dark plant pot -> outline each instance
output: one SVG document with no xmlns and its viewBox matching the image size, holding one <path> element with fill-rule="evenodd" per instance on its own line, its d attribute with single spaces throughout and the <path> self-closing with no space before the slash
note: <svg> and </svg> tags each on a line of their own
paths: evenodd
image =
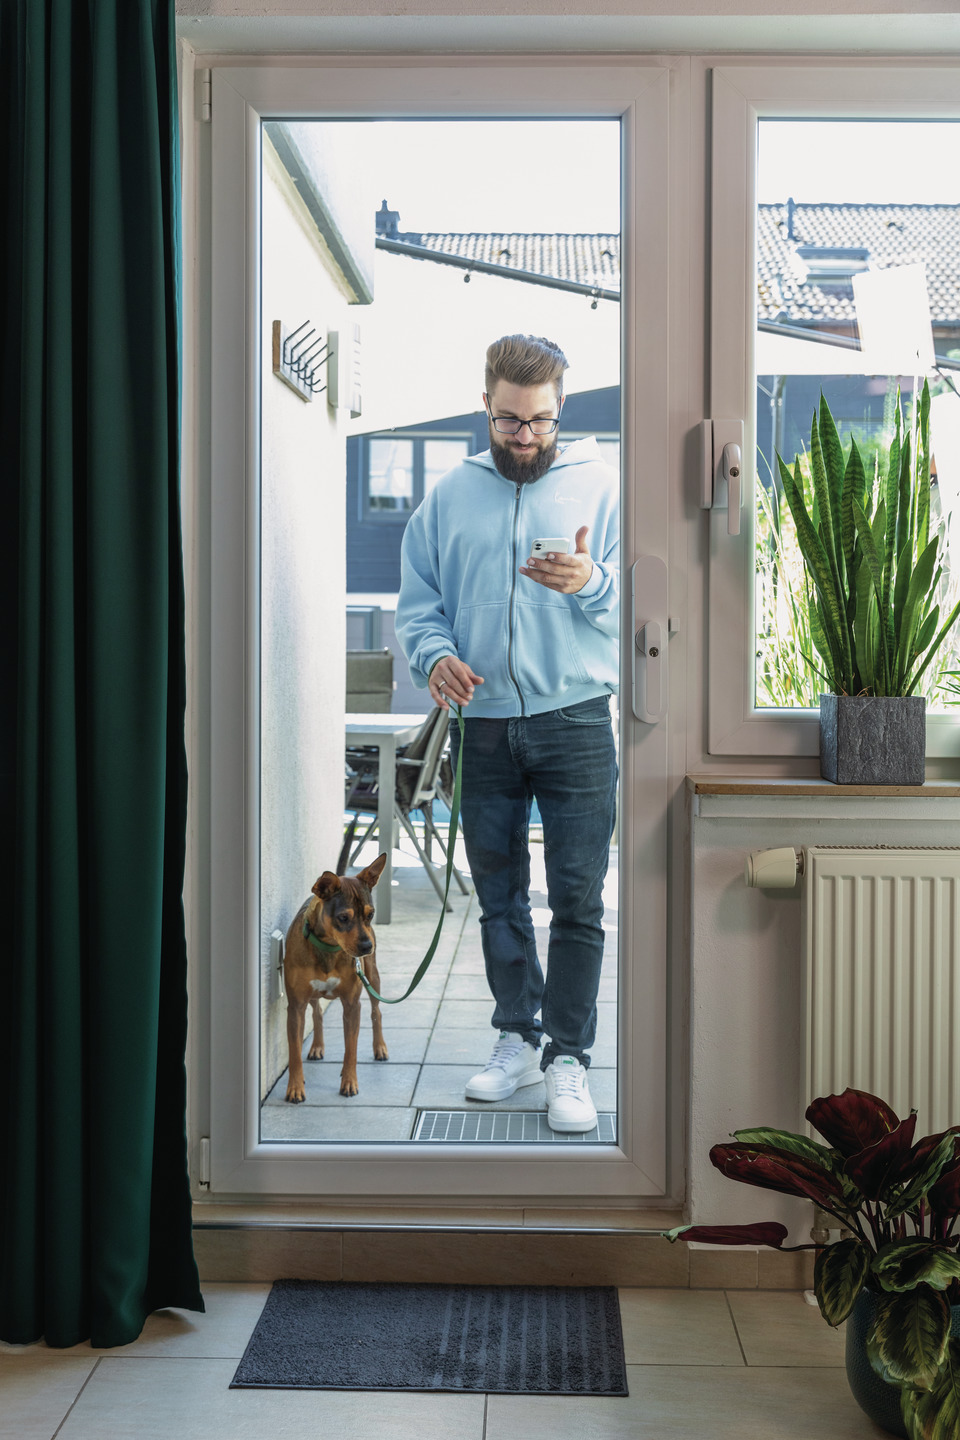
<svg viewBox="0 0 960 1440">
<path fill-rule="evenodd" d="M 895 697 L 843 696 L 820 694 L 820 772 L 822 777 L 838 784 L 921 785 L 925 778 L 925 698 L 921 696 Z"/>
<path fill-rule="evenodd" d="M 846 1371 L 852 1394 L 862 1410 L 876 1424 L 891 1434 L 907 1440 L 907 1433 L 902 1418 L 900 1402 L 900 1387 L 884 1380 L 873 1368 L 867 1355 L 866 1338 L 873 1319 L 875 1298 L 871 1291 L 865 1289 L 860 1292 L 850 1317 L 846 1323 L 846 1348 L 845 1353 Z M 951 1335 L 960 1336 L 960 1305 L 951 1307 Z"/>
</svg>

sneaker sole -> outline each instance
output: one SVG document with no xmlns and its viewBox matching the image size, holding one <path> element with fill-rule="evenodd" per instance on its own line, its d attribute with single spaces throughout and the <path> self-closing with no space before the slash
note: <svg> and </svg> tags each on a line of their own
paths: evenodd
<svg viewBox="0 0 960 1440">
<path fill-rule="evenodd" d="M 547 1122 L 550 1129 L 558 1133 L 586 1133 L 596 1128 L 598 1123 L 598 1119 L 596 1113 L 588 1124 L 581 1121 L 554 1121 L 547 1112 Z"/>
<path fill-rule="evenodd" d="M 521 1077 L 505 1088 L 495 1093 L 487 1090 L 482 1093 L 476 1091 L 472 1091 L 469 1085 L 465 1087 L 465 1098 L 480 1101 L 497 1101 L 511 1097 L 519 1089 L 541 1081 L 543 1077 L 541 1071 L 537 1069 Z"/>
</svg>

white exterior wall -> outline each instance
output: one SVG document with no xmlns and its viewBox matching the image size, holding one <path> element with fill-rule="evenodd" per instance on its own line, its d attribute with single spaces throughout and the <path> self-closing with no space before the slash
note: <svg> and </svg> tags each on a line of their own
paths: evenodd
<svg viewBox="0 0 960 1440">
<path fill-rule="evenodd" d="M 321 331 L 341 329 L 364 314 L 363 307 L 349 306 L 346 286 L 270 142 L 264 138 L 262 308 L 263 359 L 261 559 L 262 566 L 261 847 L 261 1083 L 266 1092 L 286 1065 L 286 1005 L 270 967 L 270 935 L 276 928 L 284 932 L 321 871 L 335 868 L 342 840 L 343 728 L 345 681 L 345 432 L 342 413 L 331 410 L 323 393 L 307 403 L 272 373 L 272 321 L 282 319 L 289 333 L 307 319 Z M 369 209 L 370 201 L 360 189 L 356 205 Z"/>
</svg>

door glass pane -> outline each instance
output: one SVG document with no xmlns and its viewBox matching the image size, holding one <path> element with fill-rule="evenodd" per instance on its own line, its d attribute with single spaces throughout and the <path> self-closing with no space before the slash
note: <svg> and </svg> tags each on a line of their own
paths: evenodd
<svg viewBox="0 0 960 1440">
<path fill-rule="evenodd" d="M 871 481 L 877 454 L 890 446 L 899 402 L 904 433 L 916 434 L 916 400 L 926 376 L 931 393 L 930 430 L 933 455 L 929 534 L 941 533 L 942 576 L 936 600 L 944 617 L 960 595 L 960 390 L 960 123 L 776 119 L 759 122 L 757 239 L 756 434 L 757 446 L 755 640 L 757 709 L 816 707 L 825 666 L 804 611 L 812 580 L 800 557 L 793 518 L 779 477 L 778 454 L 792 470 L 799 454 L 809 511 L 816 508 L 810 475 L 811 421 L 822 394 L 837 425 L 845 456 L 854 438 Z M 955 633 L 929 669 L 928 709 L 943 709 L 959 702 L 960 636 Z M 872 485 L 864 508 L 875 515 L 877 487 Z"/>
<path fill-rule="evenodd" d="M 438 729 L 442 748 L 383 762 L 390 745 L 416 745 L 434 708 L 428 692 L 415 684 L 396 633 L 401 544 L 419 506 L 436 500 L 452 471 L 465 488 L 490 473 L 509 511 L 518 488 L 556 503 L 548 529 L 500 528 L 506 538 L 477 569 L 474 611 L 491 610 L 512 591 L 544 625 L 542 646 L 520 656 L 530 669 L 590 691 L 601 653 L 611 676 L 599 682 L 614 721 L 605 774 L 613 778 L 616 743 L 616 601 L 605 634 L 580 632 L 574 597 L 548 593 L 520 574 L 536 537 L 565 535 L 573 545 L 582 524 L 608 548 L 594 558 L 617 567 L 620 397 L 619 213 L 620 131 L 619 121 L 331 121 L 265 122 L 263 136 L 261 470 L 261 1138 L 274 1142 L 499 1144 L 608 1145 L 616 1143 L 618 947 L 617 817 L 608 784 L 604 814 L 611 824 L 590 852 L 596 884 L 589 915 L 562 916 L 566 932 L 591 930 L 594 996 L 577 999 L 598 1122 L 591 1132 L 554 1133 L 547 1127 L 542 1079 L 487 1102 L 466 1096 L 466 1082 L 482 1069 L 498 1039 L 474 878 L 461 832 L 442 939 L 426 977 L 410 998 L 384 1008 L 382 1041 L 366 994 L 361 1001 L 356 1095 L 348 1084 L 346 1013 L 317 946 L 302 1035 L 292 1032 L 304 1079 L 291 1064 L 282 946 L 295 951 L 303 936 L 300 906 L 331 891 L 325 872 L 354 875 L 385 854 L 390 858 L 373 891 L 379 988 L 389 1000 L 403 995 L 437 928 L 450 832 L 451 776 L 445 724 Z M 486 346 L 515 333 L 550 337 L 569 359 L 559 447 L 539 481 L 517 488 L 488 462 L 462 464 L 491 447 L 483 395 Z M 532 987 L 541 969 L 560 994 L 557 917 L 564 882 L 552 872 L 553 854 L 583 846 L 584 757 L 601 726 L 574 718 L 564 758 L 570 799 L 561 834 L 551 809 L 561 768 L 532 788 L 522 822 L 531 873 L 517 907 Z M 460 516 L 451 554 L 477 543 L 495 523 L 481 508 Z M 527 717 L 545 708 L 521 671 L 518 684 Z M 587 462 L 599 489 L 578 491 L 574 468 Z M 482 649 L 464 656 L 478 669 L 491 657 Z M 551 480 L 562 463 L 573 478 L 565 487 Z M 532 185 L 504 181 L 515 173 L 537 177 Z M 470 650 L 466 621 L 457 640 Z M 613 502 L 601 512 L 602 485 Z"/>
</svg>

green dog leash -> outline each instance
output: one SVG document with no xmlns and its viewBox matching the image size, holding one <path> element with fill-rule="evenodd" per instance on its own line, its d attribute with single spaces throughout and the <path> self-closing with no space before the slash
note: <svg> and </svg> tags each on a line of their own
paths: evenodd
<svg viewBox="0 0 960 1440">
<path fill-rule="evenodd" d="M 402 996 L 391 999 L 381 996 L 370 983 L 363 971 L 361 958 L 356 959 L 356 971 L 369 994 L 383 1004 L 397 1004 L 408 998 L 420 982 L 434 957 L 442 933 L 454 865 L 454 849 L 458 826 L 460 806 L 464 739 L 464 723 L 461 707 L 454 704 L 459 732 L 459 744 L 448 832 L 445 886 L 439 921 L 427 951 L 408 988 Z"/>
</svg>

